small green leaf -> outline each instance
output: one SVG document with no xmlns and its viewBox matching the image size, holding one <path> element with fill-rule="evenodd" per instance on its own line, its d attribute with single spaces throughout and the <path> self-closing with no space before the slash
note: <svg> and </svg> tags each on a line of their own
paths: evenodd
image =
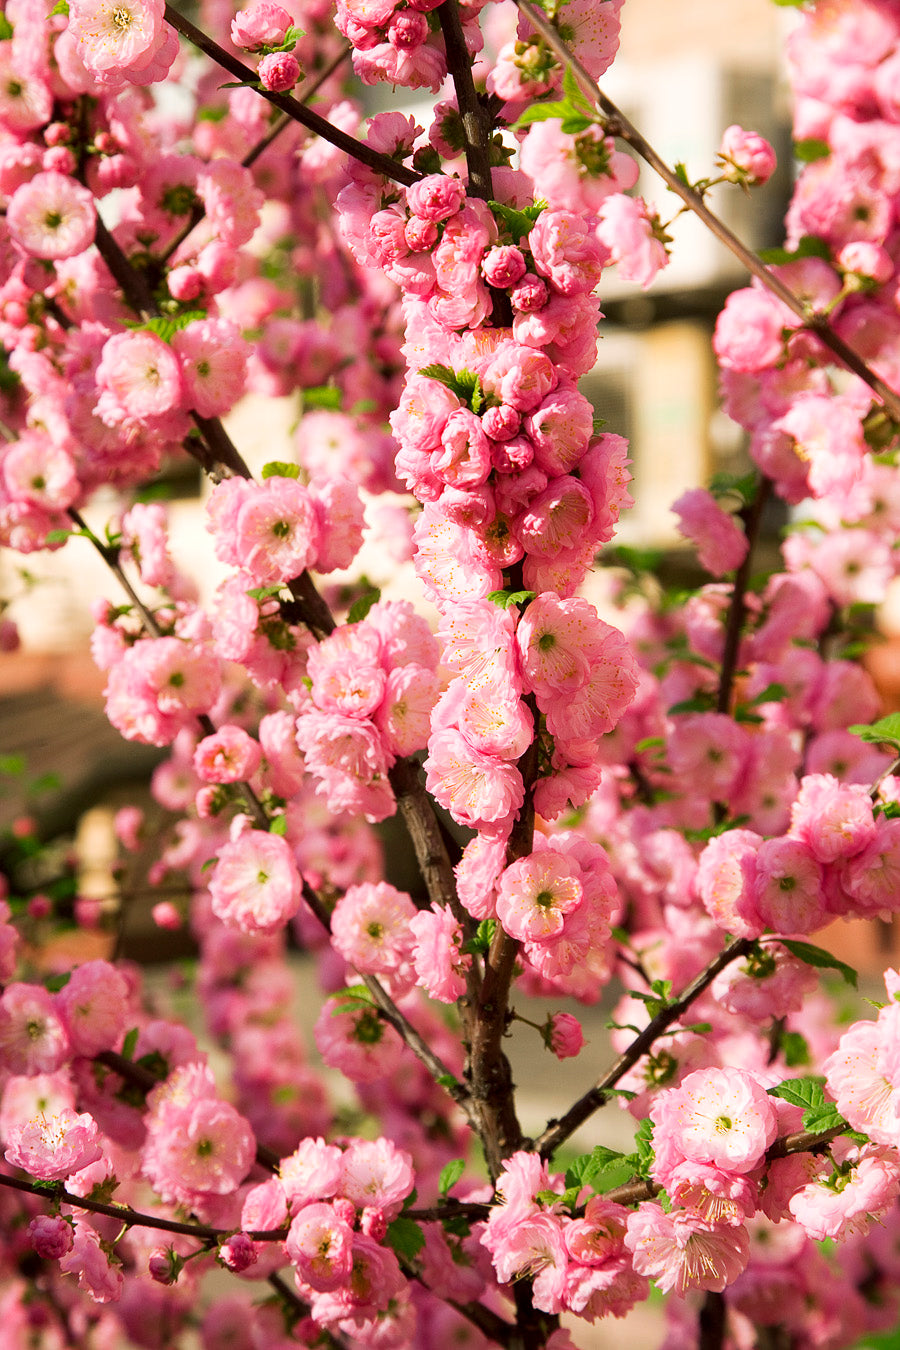
<svg viewBox="0 0 900 1350">
<path fill-rule="evenodd" d="M 780 1036 L 780 1048 L 788 1067 L 803 1067 L 811 1063 L 811 1056 L 808 1044 L 804 1036 L 800 1032 L 783 1031 Z"/>
<path fill-rule="evenodd" d="M 58 0 L 49 13 L 48 17 L 53 17 L 59 15 L 68 17 L 69 13 L 69 7 L 68 0 Z"/>
<path fill-rule="evenodd" d="M 633 1164 L 629 1159 L 623 1158 L 619 1161 L 613 1161 L 589 1175 L 586 1182 L 599 1194 L 604 1194 L 617 1187 L 626 1184 L 633 1178 L 635 1171 Z"/>
<path fill-rule="evenodd" d="M 287 818 L 285 814 L 279 814 L 272 818 L 269 825 L 269 832 L 276 835 L 285 836 L 287 828 Z"/>
<path fill-rule="evenodd" d="M 780 701 L 784 699 L 788 696 L 788 690 L 784 685 L 776 682 L 768 685 L 750 701 L 750 706 L 756 706 L 766 703 Z"/>
<path fill-rule="evenodd" d="M 213 857 L 206 860 L 201 867 L 201 873 L 204 873 L 216 865 L 218 861 L 218 857 Z"/>
<path fill-rule="evenodd" d="M 7 754 L 5 755 L 0 755 L 0 775 L 11 776 L 18 776 L 25 772 L 26 766 L 26 758 L 20 754 Z"/>
<path fill-rule="evenodd" d="M 132 1027 L 124 1038 L 121 1052 L 123 1057 L 128 1060 L 133 1059 L 139 1036 L 139 1027 Z"/>
<path fill-rule="evenodd" d="M 651 749 L 661 748 L 665 745 L 665 741 L 663 737 L 657 736 L 651 736 L 643 739 L 634 746 L 635 752 L 639 754 Z"/>
<path fill-rule="evenodd" d="M 855 969 L 823 949 L 814 945 L 797 940 L 779 939 L 781 945 L 788 949 L 798 959 L 811 966 L 822 969 L 831 969 L 837 971 L 848 985 L 856 988 L 858 983 L 858 975 Z"/>
<path fill-rule="evenodd" d="M 517 210 L 505 204 L 490 200 L 488 204 L 496 220 L 513 238 L 517 242 L 530 232 L 539 216 L 545 207 L 544 203 L 536 204 L 521 210 Z"/>
<path fill-rule="evenodd" d="M 387 1244 L 394 1250 L 397 1255 L 404 1258 L 408 1261 L 414 1260 L 425 1244 L 425 1237 L 419 1224 L 409 1218 L 401 1216 L 388 1225 L 386 1237 Z"/>
<path fill-rule="evenodd" d="M 669 716 L 699 712 L 708 712 L 713 710 L 713 700 L 711 695 L 699 694 L 691 698 L 680 701 L 668 709 Z"/>
<path fill-rule="evenodd" d="M 900 751 L 900 713 L 891 713 L 872 724 L 854 724 L 847 729 L 868 744 L 888 744 Z"/>
<path fill-rule="evenodd" d="M 58 992 L 68 984 L 71 978 L 72 971 L 68 971 L 62 973 L 46 977 L 44 983 L 48 991 L 53 992 Z"/>
<path fill-rule="evenodd" d="M 461 948 L 462 953 L 485 955 L 489 949 L 498 925 L 498 921 L 493 919 L 487 919 L 480 922 L 473 937 L 468 940 Z"/>
<path fill-rule="evenodd" d="M 277 595 L 282 591 L 283 587 L 281 583 L 277 583 L 262 587 L 251 588 L 245 592 L 248 596 L 259 604 Z"/>
<path fill-rule="evenodd" d="M 824 1089 L 825 1079 L 821 1076 L 809 1076 L 785 1081 L 767 1090 L 769 1095 L 776 1096 L 805 1110 L 820 1109 L 825 1106 Z"/>
<path fill-rule="evenodd" d="M 326 385 L 307 388 L 302 391 L 304 409 L 316 408 L 336 411 L 340 411 L 342 406 L 342 393 L 337 387 Z"/>
<path fill-rule="evenodd" d="M 649 1175 L 649 1169 L 655 1158 L 655 1153 L 652 1142 L 654 1126 L 652 1121 L 646 1118 L 640 1124 L 635 1134 L 636 1153 L 633 1155 L 637 1164 L 636 1169 L 643 1177 Z"/>
<path fill-rule="evenodd" d="M 44 793 L 58 790 L 61 785 L 62 780 L 60 775 L 54 771 L 49 771 L 34 779 L 29 785 L 28 790 L 29 794 L 35 796 L 41 795 Z"/>
<path fill-rule="evenodd" d="M 464 1159 L 458 1158 L 446 1164 L 440 1172 L 439 1181 L 439 1194 L 445 1197 L 463 1174 L 465 1167 Z"/>
<path fill-rule="evenodd" d="M 794 143 L 793 150 L 794 157 L 798 160 L 805 163 L 813 162 L 830 156 L 831 148 L 827 142 L 818 138 L 804 138 Z M 788 0 L 776 0 L 776 3 L 786 3 Z"/>
<path fill-rule="evenodd" d="M 819 257 L 830 261 L 831 253 L 826 241 L 814 235 L 805 235 L 800 240 L 796 248 L 792 250 L 779 247 L 763 250 L 758 254 L 763 262 L 772 265 L 785 264 L 809 257 Z"/>
<path fill-rule="evenodd" d="M 529 590 L 523 590 L 514 592 L 499 590 L 489 593 L 487 598 L 501 608 L 506 609 L 513 605 L 521 605 L 535 598 L 536 592 Z"/>
<path fill-rule="evenodd" d="M 298 479 L 300 475 L 300 469 L 298 465 L 279 461 L 271 461 L 264 465 L 261 472 L 261 476 L 264 480 L 273 477 L 285 477 L 294 479 Z"/>
<path fill-rule="evenodd" d="M 68 529 L 55 529 L 48 532 L 44 538 L 45 544 L 55 544 L 65 542 L 74 532 Z"/>
<path fill-rule="evenodd" d="M 13 28 L 5 14 L 0 13 L 0 41 L 5 41 L 12 38 L 14 32 Z M 50 12 L 55 14 L 55 11 Z"/>
<path fill-rule="evenodd" d="M 436 1081 L 439 1085 L 448 1089 L 452 1089 L 456 1087 L 458 1081 L 453 1074 L 448 1073 L 439 1076 Z"/>
<path fill-rule="evenodd" d="M 350 625 L 363 621 L 376 603 L 380 600 L 381 592 L 379 588 L 374 588 L 355 600 L 348 613 L 347 621 Z"/>
</svg>

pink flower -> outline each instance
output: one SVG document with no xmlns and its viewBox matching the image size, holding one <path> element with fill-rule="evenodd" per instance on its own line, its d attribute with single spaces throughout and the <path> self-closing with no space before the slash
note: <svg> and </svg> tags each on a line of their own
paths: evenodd
<svg viewBox="0 0 900 1350">
<path fill-rule="evenodd" d="M 121 1266 L 118 1262 L 113 1263 L 102 1245 L 99 1233 L 84 1220 L 76 1218 L 74 1222 L 74 1238 L 71 1250 L 60 1259 L 59 1268 L 63 1274 L 75 1274 L 78 1278 L 78 1286 L 90 1294 L 91 1298 L 98 1303 L 116 1302 L 120 1299 L 124 1281 Z"/>
<path fill-rule="evenodd" d="M 679 518 L 678 531 L 696 545 L 698 558 L 702 566 L 713 575 L 719 577 L 737 568 L 743 561 L 748 549 L 747 538 L 733 516 L 723 511 L 711 493 L 699 488 L 684 493 L 670 508 Z"/>
<path fill-rule="evenodd" d="M 688 1075 L 679 1087 L 660 1093 L 650 1113 L 657 1127 L 654 1133 L 658 1167 L 663 1140 L 683 1157 L 741 1174 L 751 1172 L 758 1164 L 778 1133 L 775 1109 L 765 1091 L 747 1071 L 725 1068 L 697 1071 Z"/>
<path fill-rule="evenodd" d="M 282 1160 L 279 1169 L 281 1184 L 288 1202 L 295 1213 L 304 1205 L 313 1200 L 327 1199 L 338 1193 L 342 1171 L 342 1151 L 334 1145 L 326 1144 L 322 1138 L 305 1138 L 290 1156 Z"/>
<path fill-rule="evenodd" d="M 430 174 L 407 188 L 406 199 L 410 213 L 427 221 L 438 223 L 446 220 L 460 211 L 466 199 L 465 188 L 459 179 L 449 177 L 443 174 Z"/>
<path fill-rule="evenodd" d="M 417 985 L 425 989 L 431 997 L 445 1003 L 454 1003 L 466 990 L 465 972 L 471 965 L 471 955 L 463 956 L 460 951 L 462 935 L 458 921 L 449 909 L 433 905 L 432 909 L 419 912 L 411 920 L 410 929 L 415 942 L 413 957 Z"/>
<path fill-rule="evenodd" d="M 269 46 L 279 46 L 284 42 L 292 21 L 290 15 L 278 5 L 267 0 L 263 0 L 237 12 L 231 23 L 231 38 L 235 46 L 253 51 Z"/>
<path fill-rule="evenodd" d="M 9 1163 L 43 1180 L 60 1180 L 98 1160 L 104 1155 L 97 1123 L 89 1114 L 79 1114 L 66 1107 L 59 1114 L 48 1117 L 42 1114 L 25 1124 L 13 1127 L 9 1134 L 5 1157 Z"/>
<path fill-rule="evenodd" d="M 21 983 L 10 983 L 0 996 L 0 1066 L 13 1075 L 31 1075 L 54 1072 L 64 1064 L 71 1054 L 69 1039 L 62 1021 L 56 1011 L 50 995 L 43 987 Z"/>
<path fill-rule="evenodd" d="M 382 1211 L 388 1223 L 398 1216 L 407 1196 L 412 1192 L 415 1182 L 412 1156 L 388 1138 L 381 1137 L 373 1141 L 354 1139 L 342 1155 L 342 1171 L 339 1191 L 359 1209 L 375 1207 Z"/>
<path fill-rule="evenodd" d="M 6 221 L 12 238 L 29 254 L 38 258 L 53 260 L 68 258 L 81 253 L 91 245 L 94 238 L 96 214 L 93 197 L 89 190 L 71 178 L 61 173 L 51 171 L 38 174 L 14 192 L 7 207 Z"/>
<path fill-rule="evenodd" d="M 374 1007 L 364 1007 L 360 1010 L 342 1011 L 343 1005 L 329 998 L 324 1004 L 314 1029 L 316 1044 L 325 1063 L 339 1070 L 353 1082 L 369 1083 L 384 1079 L 398 1067 L 404 1052 L 404 1044 L 393 1027 L 380 1019 Z"/>
<path fill-rule="evenodd" d="M 649 1276 L 664 1294 L 672 1290 L 679 1296 L 692 1289 L 721 1291 L 735 1280 L 744 1269 L 749 1258 L 749 1237 L 744 1226 L 717 1228 L 691 1214 L 675 1212 L 666 1215 L 656 1203 L 644 1202 L 629 1216 L 625 1244 L 632 1253 L 634 1268 L 639 1274 Z"/>
<path fill-rule="evenodd" d="M 260 60 L 257 72 L 260 82 L 264 89 L 280 93 L 292 89 L 301 77 L 302 73 L 300 65 L 296 57 L 290 52 L 269 53 Z"/>
<path fill-rule="evenodd" d="M 585 1044 L 581 1025 L 577 1018 L 567 1013 L 555 1013 L 548 1021 L 544 1034 L 547 1045 L 560 1060 L 577 1056 Z"/>
<path fill-rule="evenodd" d="M 301 878 L 289 846 L 283 837 L 257 830 L 250 830 L 220 849 L 217 863 L 209 883 L 213 912 L 224 922 L 251 933 L 270 933 L 282 928 L 299 908 L 302 890 Z"/>
<path fill-rule="evenodd" d="M 723 134 L 718 156 L 723 164 L 723 176 L 732 182 L 749 186 L 765 184 L 772 175 L 777 165 L 775 153 L 769 142 L 755 132 L 745 130 L 735 123 L 728 127 Z"/>
<path fill-rule="evenodd" d="M 150 1118 L 143 1158 L 143 1173 L 163 1198 L 189 1204 L 199 1195 L 229 1195 L 235 1191 L 251 1167 L 255 1151 L 255 1141 L 248 1121 L 231 1106 L 213 1097 L 194 1097 L 185 1102 L 176 1099 L 163 1103 Z"/>
<path fill-rule="evenodd" d="M 97 387 L 100 395 L 95 412 L 109 425 L 114 427 L 129 418 L 139 422 L 167 414 L 180 406 L 182 399 L 182 384 L 178 362 L 170 347 L 152 332 L 135 331 L 116 334 L 106 341 L 96 375 Z"/>
<path fill-rule="evenodd" d="M 417 912 L 411 897 L 387 883 L 364 884 L 347 888 L 333 911 L 331 927 L 332 945 L 343 958 L 360 972 L 408 978 L 413 944 L 411 924 Z"/>
<path fill-rule="evenodd" d="M 57 1260 L 71 1250 L 73 1243 L 73 1224 L 61 1216 L 38 1215 L 28 1224 L 27 1235 L 36 1253 L 44 1259 Z"/>
<path fill-rule="evenodd" d="M 717 358 L 724 369 L 755 372 L 775 365 L 782 357 L 784 349 L 784 329 L 795 327 L 797 322 L 792 314 L 766 291 L 752 287 L 731 292 L 717 320 L 713 344 Z"/>
<path fill-rule="evenodd" d="M 68 32 L 77 40 L 79 56 L 88 70 L 103 77 L 115 76 L 136 77 L 135 82 L 144 83 L 143 76 L 164 60 L 166 64 L 154 78 L 162 78 L 177 53 L 177 40 L 171 52 L 171 39 L 174 35 L 163 22 L 164 0 L 71 0 Z"/>
<path fill-rule="evenodd" d="M 538 272 L 549 278 L 557 292 L 570 296 L 592 291 L 600 279 L 602 264 L 602 251 L 585 217 L 574 212 L 548 209 L 542 212 L 528 237 L 528 241 Z"/>
<path fill-rule="evenodd" d="M 791 813 L 790 835 L 806 843 L 815 857 L 822 863 L 830 863 L 857 855 L 874 840 L 876 831 L 868 789 L 860 784 L 842 785 L 829 774 L 804 776 Z"/>
<path fill-rule="evenodd" d="M 95 960 L 76 967 L 70 978 L 56 996 L 56 1005 L 62 1016 L 74 1051 L 79 1055 L 92 1056 L 103 1050 L 112 1048 L 125 1030 L 129 1001 L 129 988 L 122 974 L 106 960 Z"/>
<path fill-rule="evenodd" d="M 600 204 L 596 238 L 609 252 L 623 280 L 638 282 L 645 290 L 670 260 L 666 245 L 657 235 L 658 220 L 651 217 L 643 198 L 627 196 L 623 193 L 614 193 Z"/>
<path fill-rule="evenodd" d="M 312 1288 L 321 1291 L 329 1291 L 347 1283 L 352 1269 L 352 1228 L 337 1215 L 333 1206 L 325 1203 L 314 1203 L 305 1206 L 294 1216 L 285 1244 L 286 1253 L 297 1269 L 299 1277 Z"/>
<path fill-rule="evenodd" d="M 244 392 L 249 349 L 236 324 L 226 319 L 204 319 L 192 323 L 174 334 L 172 348 L 180 362 L 185 394 L 185 404 L 207 418 L 220 416 L 229 410 Z"/>
<path fill-rule="evenodd" d="M 211 783 L 228 783 L 249 780 L 261 765 L 262 747 L 242 728 L 231 724 L 220 727 L 213 735 L 204 737 L 198 744 L 194 753 L 193 762 L 194 771 L 203 781 Z"/>
<path fill-rule="evenodd" d="M 258 586 L 286 582 L 298 576 L 315 561 L 319 543 L 319 526 L 314 504 L 308 488 L 293 478 L 271 477 L 261 486 L 252 485 L 242 496 L 234 523 L 234 534 L 227 540 L 216 530 L 216 555 L 245 569 Z"/>
<path fill-rule="evenodd" d="M 581 904 L 584 896 L 577 866 L 563 854 L 550 849 L 545 849 L 518 860 L 506 869 L 499 881 L 497 891 L 497 914 L 505 930 L 510 936 L 522 940 L 538 941 L 554 936 L 562 931 L 566 915 Z"/>
</svg>

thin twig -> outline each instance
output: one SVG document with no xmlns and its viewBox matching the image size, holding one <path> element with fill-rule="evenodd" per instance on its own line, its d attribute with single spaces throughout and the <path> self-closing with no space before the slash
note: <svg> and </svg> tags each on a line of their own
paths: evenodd
<svg viewBox="0 0 900 1350">
<path fill-rule="evenodd" d="M 188 219 L 182 228 L 158 258 L 159 263 L 166 264 L 205 217 L 206 212 L 202 203 L 197 202 L 191 209 Z M 305 106 L 322 86 L 336 71 L 352 50 L 346 43 L 334 58 L 311 82 L 304 84 L 298 101 Z M 250 168 L 292 122 L 292 118 L 283 113 L 266 134 L 247 153 L 241 161 L 243 167 Z"/>
<path fill-rule="evenodd" d="M 192 1237 L 208 1242 L 218 1242 L 233 1235 L 236 1229 L 220 1229 L 197 1223 L 183 1222 L 134 1210 L 129 1206 L 102 1202 L 67 1192 L 62 1184 L 33 1183 L 0 1172 L 0 1185 L 37 1196 L 51 1204 L 67 1204 L 84 1211 L 105 1215 L 131 1227 L 150 1228 Z M 247 1230 L 246 1235 L 256 1241 L 284 1241 L 288 1231 L 287 1227 L 271 1230 Z"/>
<path fill-rule="evenodd" d="M 726 624 L 725 640 L 717 698 L 717 712 L 726 714 L 730 709 L 732 692 L 746 609 L 746 595 L 752 570 L 753 552 L 758 536 L 763 514 L 772 486 L 771 480 L 766 477 L 761 477 L 753 502 L 744 514 L 745 530 L 748 543 L 747 552 L 735 576 Z"/>
<path fill-rule="evenodd" d="M 583 64 L 560 37 L 557 31 L 531 0 L 515 0 L 517 6 L 565 66 L 570 69 L 583 93 L 596 104 L 607 118 L 607 132 L 625 141 L 648 163 L 666 184 L 747 269 L 756 277 L 846 366 L 869 386 L 896 420 L 900 422 L 900 398 L 833 329 L 826 316 L 812 312 L 706 205 L 701 195 L 678 177 L 615 104 L 604 95 Z"/>
<path fill-rule="evenodd" d="M 692 981 L 679 997 L 660 1011 L 590 1090 L 581 1097 L 560 1119 L 550 1121 L 542 1134 L 534 1141 L 533 1148 L 547 1159 L 559 1146 L 607 1100 L 607 1093 L 650 1049 L 653 1044 L 669 1026 L 680 1018 L 690 1005 L 730 963 L 749 953 L 753 946 L 752 940 L 742 938 L 732 942 Z"/>
<path fill-rule="evenodd" d="M 264 98 L 284 113 L 375 172 L 407 186 L 419 180 L 423 176 L 415 170 L 381 153 L 333 125 L 290 95 L 268 91 L 259 86 L 257 73 L 229 53 L 171 6 L 166 4 L 165 20 L 183 36 L 240 82 L 251 86 Z"/>
</svg>

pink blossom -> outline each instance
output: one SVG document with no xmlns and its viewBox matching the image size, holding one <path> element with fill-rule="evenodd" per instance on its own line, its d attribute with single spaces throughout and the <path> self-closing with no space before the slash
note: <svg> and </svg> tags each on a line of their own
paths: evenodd
<svg viewBox="0 0 900 1350">
<path fill-rule="evenodd" d="M 429 742 L 429 755 L 425 763 L 427 788 L 459 823 L 479 828 L 503 820 L 522 805 L 524 790 L 521 776 L 513 765 L 473 749 L 460 732 L 448 728 L 433 734 Z"/>
<path fill-rule="evenodd" d="M 283 837 L 257 830 L 250 830 L 222 847 L 209 883 L 213 911 L 222 921 L 252 933 L 268 933 L 278 931 L 298 910 L 301 897 L 301 881 L 291 850 Z"/>
<path fill-rule="evenodd" d="M 729 370 L 759 371 L 776 364 L 782 357 L 784 348 L 784 329 L 795 327 L 796 319 L 765 291 L 751 287 L 732 292 L 717 320 L 713 344 L 720 365 Z"/>
<path fill-rule="evenodd" d="M 265 54 L 260 61 L 257 72 L 260 82 L 264 89 L 279 93 L 286 92 L 293 88 L 301 77 L 302 71 L 297 59 L 290 51 Z"/>
<path fill-rule="evenodd" d="M 618 192 L 605 198 L 599 209 L 599 221 L 596 232 L 599 242 L 609 251 L 622 279 L 639 283 L 646 290 L 660 271 L 668 265 L 669 257 L 666 245 L 657 235 L 658 221 L 650 216 L 646 203 L 639 197 L 630 197 Z"/>
<path fill-rule="evenodd" d="M 302 1280 L 316 1290 L 325 1291 L 335 1289 L 348 1282 L 352 1267 L 352 1228 L 337 1215 L 333 1206 L 326 1203 L 314 1203 L 302 1207 L 293 1218 L 284 1248 Z"/>
<path fill-rule="evenodd" d="M 334 909 L 331 924 L 332 944 L 337 952 L 360 972 L 398 977 L 409 978 L 408 968 L 412 958 L 413 939 L 411 925 L 417 912 L 411 897 L 385 882 L 374 884 L 368 883 L 349 887 Z"/>
<path fill-rule="evenodd" d="M 203 319 L 189 324 L 174 334 L 171 347 L 180 361 L 186 406 L 194 408 L 203 417 L 218 417 L 228 411 L 244 392 L 249 349 L 236 324 L 226 319 Z"/>
<path fill-rule="evenodd" d="M 115 334 L 106 342 L 96 374 L 97 386 L 100 395 L 96 412 L 109 425 L 114 426 L 127 419 L 141 421 L 162 416 L 181 406 L 182 386 L 178 361 L 169 346 L 151 332 L 136 331 Z"/>
<path fill-rule="evenodd" d="M 228 783 L 249 780 L 258 769 L 262 758 L 262 748 L 248 733 L 238 726 L 229 724 L 221 727 L 212 735 L 204 737 L 198 744 L 194 753 L 193 763 L 194 771 L 203 781 L 213 783 Z"/>
<path fill-rule="evenodd" d="M 459 922 L 448 908 L 433 905 L 431 909 L 418 912 L 410 921 L 410 928 L 415 944 L 413 951 L 413 962 L 416 974 L 416 984 L 425 989 L 432 998 L 445 1003 L 455 1003 L 466 990 L 465 972 L 471 965 L 472 959 L 470 955 L 463 956 L 460 951 L 462 936 Z"/>
<path fill-rule="evenodd" d="M 358 1208 L 378 1207 L 390 1223 L 400 1212 L 403 1202 L 413 1189 L 414 1183 L 413 1159 L 410 1154 L 387 1138 L 382 1137 L 372 1141 L 359 1139 L 353 1140 L 343 1154 L 340 1192 Z"/>
<path fill-rule="evenodd" d="M 497 890 L 497 914 L 507 933 L 520 940 L 542 940 L 562 932 L 566 915 L 580 905 L 584 897 L 578 869 L 564 854 L 548 848 L 518 860 L 506 869 L 500 878 Z"/>
<path fill-rule="evenodd" d="M 27 1234 L 36 1253 L 44 1259 L 55 1261 L 72 1249 L 73 1242 L 73 1224 L 61 1216 L 37 1215 L 28 1225 Z"/>
<path fill-rule="evenodd" d="M 199 1194 L 227 1195 L 235 1191 L 252 1165 L 255 1149 L 253 1134 L 248 1121 L 229 1104 L 210 1097 L 199 1097 L 183 1102 L 172 1100 L 150 1118 L 143 1158 L 143 1171 L 162 1198 L 190 1203 Z"/>
<path fill-rule="evenodd" d="M 84 1220 L 76 1218 L 74 1222 L 74 1238 L 71 1250 L 60 1259 L 59 1268 L 63 1274 L 75 1274 L 78 1278 L 78 1286 L 90 1294 L 91 1298 L 98 1303 L 116 1302 L 120 1299 L 124 1281 L 121 1266 L 118 1262 L 113 1263 L 101 1244 L 100 1235 Z"/>
<path fill-rule="evenodd" d="M 723 164 L 723 176 L 732 182 L 749 185 L 763 185 L 772 175 L 776 167 L 776 155 L 770 143 L 755 132 L 745 130 L 735 123 L 724 131 L 718 155 Z"/>
<path fill-rule="evenodd" d="M 555 1013 L 549 1020 L 545 1035 L 545 1039 L 549 1047 L 559 1060 L 577 1056 L 585 1044 L 581 1025 L 577 1018 L 567 1013 Z"/>
<path fill-rule="evenodd" d="M 8 1162 L 43 1180 L 61 1180 L 103 1157 L 103 1150 L 97 1124 L 89 1113 L 79 1114 L 65 1107 L 60 1113 L 49 1117 L 41 1115 L 22 1125 L 14 1126 L 9 1133 L 5 1155 Z"/>
<path fill-rule="evenodd" d="M 802 780 L 797 798 L 791 810 L 791 835 L 804 841 L 820 862 L 829 863 L 858 854 L 874 840 L 876 829 L 870 797 L 865 785 L 842 785 L 830 775 L 808 775 Z"/>
<path fill-rule="evenodd" d="M 299 1208 L 312 1200 L 327 1199 L 338 1193 L 342 1171 L 342 1151 L 334 1145 L 326 1144 L 322 1138 L 306 1138 L 300 1142 L 296 1149 L 289 1157 L 282 1159 L 279 1170 L 282 1187 L 293 1212 L 298 1212 Z"/>
<path fill-rule="evenodd" d="M 69 1039 L 62 1021 L 56 1011 L 50 995 L 42 987 L 23 983 L 10 983 L 0 996 L 0 1065 L 11 1074 L 26 1075 L 53 1073 L 62 1066 L 71 1054 Z"/>
<path fill-rule="evenodd" d="M 672 506 L 673 512 L 680 517 L 678 530 L 696 545 L 698 558 L 702 566 L 713 575 L 719 577 L 737 568 L 744 561 L 748 548 L 747 538 L 733 517 L 721 509 L 711 494 L 698 487 L 682 495 Z"/>
<path fill-rule="evenodd" d="M 763 924 L 777 933 L 809 933 L 821 926 L 827 918 L 822 866 L 807 845 L 800 839 L 776 838 L 765 841 L 759 848 L 753 890 L 753 902 Z"/>
<path fill-rule="evenodd" d="M 72 178 L 59 172 L 50 171 L 38 174 L 14 192 L 7 207 L 6 220 L 12 238 L 29 254 L 38 258 L 53 260 L 68 258 L 81 253 L 93 243 L 95 224 L 95 210 L 92 193 Z"/>
<path fill-rule="evenodd" d="M 344 1011 L 344 1006 L 330 998 L 324 1004 L 314 1029 L 316 1044 L 325 1063 L 339 1070 L 353 1082 L 370 1083 L 384 1078 L 395 1070 L 403 1057 L 404 1045 L 395 1029 L 380 1019 L 374 1007 L 365 1007 Z"/>
<path fill-rule="evenodd" d="M 171 49 L 172 31 L 163 23 L 164 0 L 126 0 L 125 4 L 111 0 L 72 0 L 70 8 L 69 31 L 76 40 L 80 58 L 88 70 L 103 77 L 121 76 L 143 84 L 151 71 L 154 79 L 162 79 L 178 51 Z"/>
<path fill-rule="evenodd" d="M 538 271 L 549 279 L 558 292 L 570 296 L 593 290 L 600 278 L 603 254 L 585 218 L 573 212 L 548 209 L 542 212 L 527 239 Z"/>
<path fill-rule="evenodd" d="M 437 223 L 447 220 L 461 210 L 466 197 L 464 185 L 457 179 L 441 174 L 431 174 L 414 183 L 407 189 L 406 200 L 410 212 L 423 219 Z"/>
<path fill-rule="evenodd" d="M 56 1004 L 68 1032 L 74 1053 L 86 1056 L 92 1056 L 113 1047 L 126 1028 L 129 999 L 129 988 L 123 975 L 107 961 L 95 960 L 78 966 L 56 997 Z"/>
<path fill-rule="evenodd" d="M 253 51 L 269 46 L 274 47 L 282 44 L 292 23 L 290 15 L 278 5 L 268 0 L 263 0 L 238 11 L 231 22 L 231 38 L 235 46 Z"/>
<path fill-rule="evenodd" d="M 820 1181 L 811 1182 L 796 1192 L 788 1202 L 792 1218 L 813 1238 L 820 1241 L 829 1238 L 841 1242 L 852 1234 L 866 1234 L 872 1223 L 881 1221 L 900 1193 L 900 1163 L 894 1150 L 869 1144 L 861 1150 L 851 1150 L 850 1154 L 839 1166 L 836 1186 Z"/>
<path fill-rule="evenodd" d="M 691 1289 L 722 1290 L 736 1279 L 746 1266 L 749 1256 L 749 1238 L 744 1226 L 717 1228 L 693 1215 L 676 1212 L 666 1215 L 656 1203 L 644 1202 L 629 1216 L 625 1244 L 632 1253 L 635 1271 L 651 1278 L 662 1292 L 674 1291 L 679 1296 Z"/>
<path fill-rule="evenodd" d="M 660 1093 L 650 1113 L 655 1123 L 658 1155 L 663 1139 L 683 1157 L 741 1174 L 752 1172 L 778 1134 L 775 1110 L 765 1091 L 747 1071 L 724 1068 L 697 1071 L 688 1075 L 679 1087 Z"/>
</svg>

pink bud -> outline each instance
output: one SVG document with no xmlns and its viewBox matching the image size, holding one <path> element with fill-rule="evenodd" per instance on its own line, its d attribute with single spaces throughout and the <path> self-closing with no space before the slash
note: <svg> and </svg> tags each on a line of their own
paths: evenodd
<svg viewBox="0 0 900 1350">
<path fill-rule="evenodd" d="M 776 167 L 777 161 L 773 148 L 764 138 L 735 124 L 727 128 L 723 135 L 718 157 L 723 161 L 723 176 L 730 181 L 750 185 L 760 185 L 768 181 Z"/>
<path fill-rule="evenodd" d="M 584 1044 L 584 1039 L 580 1022 L 572 1015 L 565 1013 L 556 1013 L 549 1018 L 544 1032 L 546 1044 L 560 1060 L 578 1055 Z"/>
<path fill-rule="evenodd" d="M 286 92 L 295 86 L 301 75 L 301 68 L 295 56 L 287 51 L 265 55 L 259 63 L 257 74 L 264 88 L 272 92 Z"/>
<path fill-rule="evenodd" d="M 183 923 L 182 917 L 176 906 L 172 902 L 162 901 L 153 906 L 151 913 L 154 921 L 158 927 L 171 931 L 175 931 L 181 928 Z"/>
</svg>

